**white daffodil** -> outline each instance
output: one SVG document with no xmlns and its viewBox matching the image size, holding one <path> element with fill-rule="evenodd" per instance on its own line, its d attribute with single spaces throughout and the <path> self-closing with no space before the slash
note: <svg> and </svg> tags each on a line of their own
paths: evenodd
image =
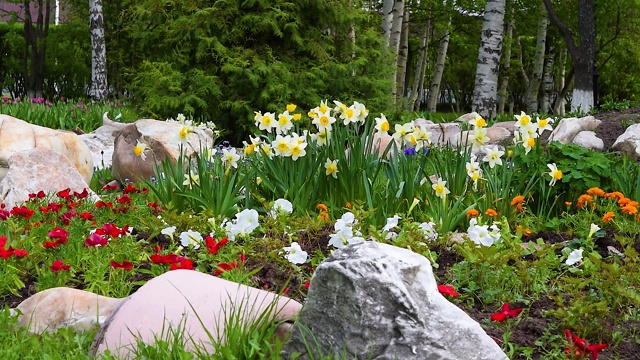
<svg viewBox="0 0 640 360">
<path fill-rule="evenodd" d="M 474 118 L 469 121 L 468 124 L 472 125 L 475 128 L 483 128 L 487 126 L 487 121 L 478 114 L 476 112 Z"/>
<path fill-rule="evenodd" d="M 308 144 L 305 142 L 300 143 L 299 141 L 294 140 L 289 143 L 289 147 L 291 155 L 293 161 L 296 161 L 299 157 L 303 157 L 307 154 L 305 149 Z"/>
<path fill-rule="evenodd" d="M 285 253 L 285 257 L 290 263 L 295 264 L 302 264 L 306 262 L 308 257 L 308 253 L 306 251 L 302 250 L 298 242 L 292 242 L 291 246 L 282 248 Z"/>
<path fill-rule="evenodd" d="M 276 217 L 278 214 L 282 213 L 291 214 L 293 211 L 293 207 L 291 202 L 285 199 L 281 198 L 275 201 L 271 210 L 268 214 L 272 217 Z"/>
<path fill-rule="evenodd" d="M 388 134 L 389 128 L 390 130 L 390 125 L 385 115 L 381 113 L 379 118 L 375 118 L 376 123 L 375 128 L 377 132 Z"/>
<path fill-rule="evenodd" d="M 138 139 L 136 144 L 133 149 L 134 154 L 142 159 L 142 161 L 145 161 L 146 159 L 145 151 L 149 148 L 147 144 L 142 142 Z"/>
<path fill-rule="evenodd" d="M 472 145 L 472 151 L 482 151 L 486 143 L 490 140 L 487 134 L 487 128 L 482 128 L 476 127 L 469 135 L 468 140 Z"/>
<path fill-rule="evenodd" d="M 333 176 L 336 180 L 338 176 L 337 173 L 339 172 L 338 167 L 338 159 L 334 160 L 327 158 L 327 161 L 326 161 L 324 166 L 326 171 L 326 175 L 329 176 Z"/>
<path fill-rule="evenodd" d="M 474 176 L 472 175 L 480 170 L 480 165 L 475 155 L 471 154 L 470 161 L 466 163 L 466 170 L 467 174 L 470 178 Z"/>
<path fill-rule="evenodd" d="M 357 120 L 361 123 L 364 123 L 369 113 L 369 109 L 366 109 L 365 105 L 356 101 L 353 102 L 352 108 L 358 112 Z"/>
<path fill-rule="evenodd" d="M 176 120 L 180 123 L 184 123 L 186 120 L 186 116 L 181 113 L 179 113 L 176 118 Z"/>
<path fill-rule="evenodd" d="M 186 125 L 182 125 L 178 133 L 178 136 L 180 141 L 183 145 L 187 143 L 188 139 L 188 135 L 193 132 L 193 130 L 190 126 Z"/>
<path fill-rule="evenodd" d="M 573 265 L 582 260 L 583 256 L 583 249 L 576 249 L 578 250 L 573 250 L 568 256 L 567 260 L 564 263 L 570 266 Z"/>
<path fill-rule="evenodd" d="M 275 124 L 275 130 L 276 134 L 286 134 L 289 130 L 293 128 L 293 121 L 292 123 L 293 116 L 289 114 L 289 111 L 285 111 L 285 112 L 279 115 L 278 114 L 278 119 L 276 123 Z"/>
<path fill-rule="evenodd" d="M 240 159 L 240 155 L 237 154 L 235 148 L 223 148 L 222 151 L 222 156 L 221 156 L 224 164 L 225 164 L 227 169 L 231 168 L 232 167 L 237 168 L 237 164 Z"/>
<path fill-rule="evenodd" d="M 398 143 L 402 141 L 404 141 L 406 135 L 414 130 L 416 124 L 412 121 L 407 123 L 400 125 L 402 124 L 395 124 L 394 129 L 395 131 L 393 135 L 394 140 Z"/>
<path fill-rule="evenodd" d="M 192 247 L 196 250 L 200 248 L 200 244 L 202 243 L 203 239 L 202 235 L 196 231 L 189 230 L 185 232 L 182 232 L 179 236 L 181 245 L 184 247 Z"/>
<path fill-rule="evenodd" d="M 554 128 L 550 125 L 554 123 L 554 119 L 548 118 L 542 118 L 544 119 L 537 118 L 536 127 L 537 125 L 537 130 L 540 135 L 546 130 L 552 131 L 553 129 Z"/>
<path fill-rule="evenodd" d="M 529 136 L 531 137 L 523 137 L 523 146 L 525 149 L 525 154 L 528 154 L 535 145 L 536 141 L 536 139 L 537 138 Z"/>
<path fill-rule="evenodd" d="M 498 146 L 496 145 L 492 145 L 490 146 L 486 146 L 485 149 L 486 155 L 483 159 L 484 162 L 488 162 L 490 167 L 490 168 L 494 168 L 496 164 L 497 165 L 502 165 L 502 163 L 501 156 L 505 154 L 505 152 L 500 150 Z"/>
<path fill-rule="evenodd" d="M 556 182 L 557 181 L 562 179 L 562 173 L 557 167 L 555 163 L 553 163 L 547 165 L 551 172 L 547 173 L 551 178 L 551 180 L 549 184 L 550 186 L 554 186 Z"/>
<path fill-rule="evenodd" d="M 331 131 L 332 129 L 332 124 L 336 122 L 336 120 L 330 113 L 330 109 L 328 109 L 324 112 L 319 113 L 317 118 L 315 118 L 312 122 L 312 124 L 316 125 L 317 128 L 320 132 L 324 130 L 327 131 Z"/>
<path fill-rule="evenodd" d="M 191 170 L 189 174 L 184 174 L 185 179 L 182 184 L 186 186 L 190 189 L 191 189 L 194 184 L 199 186 L 199 176 L 198 174 L 193 172 Z"/>
<path fill-rule="evenodd" d="M 389 231 L 394 228 L 398 226 L 398 220 L 402 218 L 401 217 L 397 215 L 395 215 L 392 217 L 387 219 L 386 225 L 382 228 L 382 231 Z"/>
<path fill-rule="evenodd" d="M 446 186 L 447 181 L 442 180 L 441 178 L 438 178 L 436 182 L 437 183 L 432 184 L 432 187 L 434 191 L 435 191 L 437 196 L 443 199 L 447 196 L 446 195 L 450 193 L 449 189 Z"/>
<path fill-rule="evenodd" d="M 515 115 L 515 117 L 517 120 L 517 121 L 515 125 L 517 127 L 526 126 L 530 124 L 531 123 L 531 119 L 529 115 L 522 111 L 520 115 Z"/>
<path fill-rule="evenodd" d="M 316 142 L 317 146 L 323 146 L 328 144 L 330 139 L 331 133 L 331 132 L 326 130 L 322 130 L 317 133 L 313 134 L 310 135 L 312 140 Z"/>
<path fill-rule="evenodd" d="M 281 156 L 290 156 L 291 154 L 290 142 L 291 138 L 289 135 L 283 137 L 282 135 L 277 135 L 274 141 L 272 142 L 271 147 L 274 151 L 276 155 Z"/>
<path fill-rule="evenodd" d="M 257 116 L 258 112 L 256 115 L 257 120 L 257 124 L 260 130 L 265 130 L 269 133 L 271 133 L 272 129 L 276 127 L 276 122 L 273 113 L 268 112 L 263 115 Z"/>
</svg>

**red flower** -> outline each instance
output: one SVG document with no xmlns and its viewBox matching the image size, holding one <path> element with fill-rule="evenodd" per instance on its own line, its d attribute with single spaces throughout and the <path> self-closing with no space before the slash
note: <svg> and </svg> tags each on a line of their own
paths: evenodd
<svg viewBox="0 0 640 360">
<path fill-rule="evenodd" d="M 155 264 L 172 264 L 186 260 L 186 258 L 185 257 L 177 256 L 176 254 L 172 253 L 165 255 L 160 255 L 160 248 L 156 246 L 156 253 L 150 256 L 150 260 Z"/>
<path fill-rule="evenodd" d="M 113 190 L 118 189 L 119 186 L 116 184 L 108 184 L 104 186 L 103 186 L 102 190 Z"/>
<path fill-rule="evenodd" d="M 66 270 L 65 271 L 70 269 L 70 265 L 65 264 L 60 260 L 54 260 L 51 266 L 50 267 L 53 272 L 58 272 L 64 270 Z"/>
<path fill-rule="evenodd" d="M 7 249 L 3 248 L 5 247 L 0 247 L 0 258 L 4 259 L 5 260 L 12 256 L 13 254 L 14 250 L 11 246 Z"/>
<path fill-rule="evenodd" d="M 133 267 L 133 263 L 129 261 L 125 260 L 123 260 L 122 263 L 119 263 L 115 261 L 111 261 L 110 264 L 112 268 L 116 269 L 121 268 L 119 269 L 123 269 L 126 271 L 130 271 L 132 268 Z"/>
<path fill-rule="evenodd" d="M 310 283 L 308 280 L 304 285 L 306 289 L 309 289 L 310 285 Z"/>
<path fill-rule="evenodd" d="M 217 276 L 223 273 L 223 272 L 231 270 L 238 267 L 238 264 L 234 261 L 230 263 L 223 262 L 218 264 L 218 268 L 214 273 L 215 276 Z"/>
<path fill-rule="evenodd" d="M 565 353 L 569 359 L 576 358 L 582 358 L 586 352 L 591 354 L 590 359 L 592 360 L 596 360 L 599 352 L 607 348 L 609 346 L 606 344 L 590 344 L 584 339 L 572 334 L 569 329 L 565 329 L 565 334 L 570 344 L 565 349 Z"/>
<path fill-rule="evenodd" d="M 170 269 L 170 270 L 185 269 L 190 270 L 194 270 L 193 264 L 193 260 L 185 259 L 183 258 L 181 261 L 172 263 Z"/>
<path fill-rule="evenodd" d="M 500 322 L 500 323 L 509 318 L 513 318 L 518 317 L 522 310 L 522 308 L 510 309 L 509 305 L 508 303 L 504 303 L 500 312 L 491 315 L 490 319 L 492 320 L 490 321 L 495 321 Z"/>
<path fill-rule="evenodd" d="M 55 240 L 60 244 L 64 244 L 67 242 L 68 238 L 68 231 L 64 229 L 57 226 L 53 230 L 48 233 L 48 236 Z"/>
<path fill-rule="evenodd" d="M 85 247 L 98 246 L 105 246 L 108 242 L 108 238 L 97 233 L 97 232 L 92 234 L 91 234 L 89 238 L 86 239 L 84 243 Z"/>
<path fill-rule="evenodd" d="M 70 188 L 68 188 L 58 192 L 57 195 L 59 197 L 66 200 L 70 200 L 71 196 L 70 195 L 71 191 Z"/>
<path fill-rule="evenodd" d="M 69 225 L 71 219 L 77 216 L 77 213 L 75 209 L 71 209 L 71 210 L 63 214 L 61 218 L 62 222 L 66 225 Z"/>
<path fill-rule="evenodd" d="M 37 194 L 35 193 L 28 194 L 29 198 L 32 199 L 38 198 L 39 199 L 44 198 L 46 195 L 43 190 L 40 190 Z"/>
<path fill-rule="evenodd" d="M 46 248 L 50 248 L 52 249 L 60 245 L 60 242 L 56 241 L 46 241 L 43 243 L 43 247 Z"/>
<path fill-rule="evenodd" d="M 121 197 L 117 197 L 116 199 L 118 203 L 123 204 L 127 204 L 131 203 L 131 199 L 126 193 Z"/>
<path fill-rule="evenodd" d="M 459 293 L 455 291 L 454 287 L 449 285 L 438 285 L 437 287 L 439 292 L 444 295 L 452 297 L 459 297 L 460 295 Z"/>
<path fill-rule="evenodd" d="M 81 199 L 88 197 L 88 193 L 87 188 L 84 188 L 82 192 L 79 193 L 74 191 L 74 193 L 73 193 L 76 198 Z"/>
<path fill-rule="evenodd" d="M 15 249 L 14 251 L 14 255 L 17 257 L 28 257 L 28 252 L 24 249 Z"/>
<path fill-rule="evenodd" d="M 7 238 L 6 235 L 1 235 L 0 238 L 0 247 L 4 247 L 5 246 L 7 242 Z"/>
<path fill-rule="evenodd" d="M 80 214 L 80 216 L 82 219 L 91 221 L 94 220 L 94 216 L 90 213 L 85 211 Z"/>
<path fill-rule="evenodd" d="M 105 203 L 105 202 L 101 200 L 97 202 L 96 202 L 95 206 L 96 208 L 100 208 L 104 207 L 109 208 L 113 207 L 113 203 L 111 202 L 109 202 Z"/>
<path fill-rule="evenodd" d="M 125 194 L 132 193 L 136 193 L 140 191 L 134 187 L 131 183 L 128 183 L 126 187 L 123 189 L 123 193 Z"/>
<path fill-rule="evenodd" d="M 13 215 L 22 216 L 27 219 L 30 219 L 31 217 L 35 212 L 32 210 L 23 205 L 24 206 L 18 207 L 13 207 L 11 211 L 12 216 Z"/>
<path fill-rule="evenodd" d="M 210 254 L 216 254 L 219 250 L 221 248 L 229 241 L 226 237 L 221 239 L 218 243 L 210 236 L 206 236 L 205 239 L 205 244 L 208 249 Z"/>
</svg>

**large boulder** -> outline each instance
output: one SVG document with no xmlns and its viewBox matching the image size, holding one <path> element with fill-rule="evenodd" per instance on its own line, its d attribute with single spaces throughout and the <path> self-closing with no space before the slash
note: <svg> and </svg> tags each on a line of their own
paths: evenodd
<svg viewBox="0 0 640 360">
<path fill-rule="evenodd" d="M 600 151 L 604 150 L 604 141 L 596 136 L 596 133 L 593 131 L 581 131 L 576 135 L 572 141 L 572 143 L 583 147 L 588 149 Z"/>
<path fill-rule="evenodd" d="M 53 194 L 66 189 L 80 193 L 87 189 L 91 200 L 98 201 L 99 197 L 91 190 L 78 170 L 65 156 L 56 151 L 46 148 L 37 147 L 32 149 L 17 152 L 10 156 L 7 163 L 7 171 L 4 177 L 0 182 L 0 201 L 10 208 L 29 200 L 29 194 L 43 191 L 49 194 Z"/>
<path fill-rule="evenodd" d="M 438 146 L 444 146 L 453 138 L 461 133 L 461 127 L 459 123 L 441 123 L 437 124 L 427 124 L 423 127 L 432 134 L 431 139 L 432 143 Z"/>
<path fill-rule="evenodd" d="M 8 115 L 0 114 L 0 180 L 5 176 L 8 170 L 8 160 L 15 152 L 37 148 L 46 148 L 54 150 L 65 156 L 75 167 L 82 176 L 86 184 L 90 184 L 93 173 L 93 162 L 91 153 L 88 147 L 75 133 L 53 129 L 31 124 L 27 122 Z"/>
<path fill-rule="evenodd" d="M 640 153 L 638 152 L 640 145 L 640 124 L 633 124 L 627 128 L 623 134 L 619 136 L 612 146 L 613 150 L 623 153 L 627 155 L 631 158 L 637 161 L 640 160 Z"/>
<path fill-rule="evenodd" d="M 184 338 L 188 339 L 185 345 L 187 349 L 192 350 L 196 347 L 211 352 L 215 351 L 210 340 L 217 341 L 223 338 L 226 324 L 240 321 L 246 326 L 259 321 L 266 321 L 276 323 L 294 319 L 302 306 L 297 302 L 270 292 L 249 287 L 191 270 L 173 270 L 150 280 L 126 300 L 112 316 L 108 318 L 96 337 L 92 346 L 92 354 L 102 353 L 108 350 L 119 358 L 125 359 L 132 356 L 138 341 L 150 344 L 171 330 L 184 329 Z M 276 330 L 276 336 L 287 336 L 290 324 L 282 323 Z"/>
<path fill-rule="evenodd" d="M 116 135 L 128 124 L 110 120 L 108 117 L 108 113 L 103 113 L 103 125 L 90 133 L 79 135 L 80 139 L 87 145 L 91 152 L 93 160 L 94 168 L 99 169 L 110 168 L 112 163 L 112 159 L 114 151 L 114 146 Z"/>
<path fill-rule="evenodd" d="M 77 331 L 91 330 L 103 323 L 106 318 L 116 311 L 124 299 L 113 298 L 102 296 L 86 291 L 70 288 L 59 287 L 45 290 L 35 294 L 20 303 L 12 312 L 18 315 L 18 326 L 25 327 L 32 333 L 52 332 L 61 328 L 71 328 Z"/>
<path fill-rule="evenodd" d="M 186 143 L 182 142 L 179 134 L 184 125 L 177 122 L 162 121 L 150 119 L 142 119 L 133 123 L 125 125 L 116 136 L 112 161 L 112 174 L 114 179 L 122 183 L 126 180 L 136 181 L 147 180 L 154 177 L 154 164 L 160 165 L 163 160 L 168 158 L 175 162 L 180 156 L 181 147 L 185 156 L 191 156 L 202 149 L 213 147 L 213 132 L 209 129 L 192 127 L 186 138 Z M 144 152 L 146 159 L 134 154 L 134 148 L 139 142 L 145 144 L 149 148 Z"/>
<path fill-rule="evenodd" d="M 387 360 L 395 359 L 412 360 L 444 359 L 455 360 L 499 360 L 508 358 L 492 338 L 487 335 L 477 322 L 443 297 L 438 291 L 430 262 L 424 257 L 408 250 L 385 244 L 370 241 L 353 245 L 334 251 L 332 255 L 318 266 L 312 278 L 307 300 L 292 330 L 291 339 L 285 344 L 282 352 L 283 358 L 290 359 L 294 353 L 302 354 L 298 359 L 323 358 L 327 355 L 334 355 L 340 358 Z"/>
<path fill-rule="evenodd" d="M 562 144 L 567 144 L 571 143 L 577 134 L 583 131 L 593 131 L 601 122 L 601 120 L 597 120 L 592 115 L 580 118 L 565 118 L 560 121 L 550 135 L 548 140 L 549 142 L 556 141 L 560 142 Z"/>
</svg>

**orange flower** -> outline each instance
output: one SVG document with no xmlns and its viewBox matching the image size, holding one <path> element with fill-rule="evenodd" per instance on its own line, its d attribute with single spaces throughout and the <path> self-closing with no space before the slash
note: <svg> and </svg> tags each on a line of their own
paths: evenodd
<svg viewBox="0 0 640 360">
<path fill-rule="evenodd" d="M 631 202 L 628 202 L 627 206 L 639 207 L 638 206 L 638 202 L 634 201 L 629 201 Z"/>
<path fill-rule="evenodd" d="M 569 207 L 572 205 L 572 202 L 565 202 L 565 204 L 568 208 Z"/>
<path fill-rule="evenodd" d="M 518 212 L 520 212 L 524 210 L 523 204 L 522 203 L 518 203 L 516 206 L 517 213 Z"/>
<path fill-rule="evenodd" d="M 578 199 L 577 203 L 577 207 L 582 208 L 584 208 L 585 204 L 592 202 L 593 202 L 593 197 L 589 195 L 585 194 L 582 194 Z"/>
<path fill-rule="evenodd" d="M 623 207 L 629 204 L 632 200 L 628 198 L 624 197 L 618 200 L 618 205 L 622 207 Z"/>
<path fill-rule="evenodd" d="M 316 207 L 317 209 L 325 212 L 329 210 L 328 209 L 326 205 L 321 203 L 319 203 Z"/>
<path fill-rule="evenodd" d="M 471 209 L 466 212 L 467 219 L 468 218 L 475 218 L 479 216 L 479 213 L 477 209 Z"/>
<path fill-rule="evenodd" d="M 623 207 L 622 207 L 621 211 L 626 213 L 630 215 L 633 215 L 637 213 L 638 212 L 637 208 L 633 206 L 628 205 Z"/>
<path fill-rule="evenodd" d="M 347 202 L 345 206 L 347 209 L 351 209 L 352 207 L 351 203 L 349 202 Z"/>
<path fill-rule="evenodd" d="M 516 228 L 516 232 L 520 232 L 521 233 L 525 236 L 528 236 L 532 234 L 532 231 L 530 229 L 524 228 L 520 225 L 517 225 Z"/>
<path fill-rule="evenodd" d="M 605 213 L 602 219 L 603 223 L 606 223 L 612 220 L 612 219 L 615 215 L 612 211 Z"/>
<path fill-rule="evenodd" d="M 320 212 L 317 218 L 324 221 L 324 222 L 328 222 L 329 220 L 329 216 L 328 212 L 324 211 Z"/>
<path fill-rule="evenodd" d="M 601 189 L 597 187 L 593 187 L 593 188 L 588 189 L 587 194 L 594 196 L 604 197 L 605 196 L 605 192 Z"/>
<path fill-rule="evenodd" d="M 485 212 L 486 215 L 492 217 L 496 217 L 498 214 L 496 210 L 492 209 L 487 209 Z"/>
<path fill-rule="evenodd" d="M 617 192 L 606 193 L 604 197 L 606 198 L 623 199 L 624 197 L 624 195 L 620 192 L 615 191 Z"/>
<path fill-rule="evenodd" d="M 510 204 L 512 206 L 514 206 L 523 203 L 525 199 L 524 196 L 520 195 L 518 195 L 513 198 Z"/>
</svg>

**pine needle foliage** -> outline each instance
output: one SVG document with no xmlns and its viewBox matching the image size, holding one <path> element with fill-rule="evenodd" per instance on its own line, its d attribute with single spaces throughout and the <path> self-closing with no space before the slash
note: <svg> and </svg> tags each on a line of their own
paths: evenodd
<svg viewBox="0 0 640 360">
<path fill-rule="evenodd" d="M 135 52 L 141 61 L 129 71 L 130 89 L 141 102 L 140 106 L 156 118 L 167 118 L 181 112 L 204 121 L 215 121 L 221 129 L 230 130 L 232 139 L 239 143 L 253 129 L 253 110 L 275 111 L 292 102 L 304 108 L 311 108 L 323 99 L 359 100 L 382 112 L 390 103 L 390 58 L 384 49 L 378 30 L 379 25 L 375 14 L 365 12 L 358 4 L 348 0 L 321 1 L 317 0 L 222 0 L 214 1 L 192 0 L 144 0 L 130 7 L 125 16 L 129 21 L 126 31 L 135 45 Z"/>
</svg>

